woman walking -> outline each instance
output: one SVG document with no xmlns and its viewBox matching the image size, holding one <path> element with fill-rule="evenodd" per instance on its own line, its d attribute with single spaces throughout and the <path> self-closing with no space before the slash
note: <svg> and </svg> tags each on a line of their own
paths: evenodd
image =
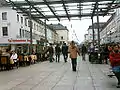
<svg viewBox="0 0 120 90">
<path fill-rule="evenodd" d="M 70 54 L 70 56 L 72 64 L 72 70 L 75 71 L 76 71 L 77 61 L 77 56 L 80 55 L 79 48 L 78 50 L 77 45 L 76 47 L 74 41 L 71 41 L 68 51 Z"/>
</svg>

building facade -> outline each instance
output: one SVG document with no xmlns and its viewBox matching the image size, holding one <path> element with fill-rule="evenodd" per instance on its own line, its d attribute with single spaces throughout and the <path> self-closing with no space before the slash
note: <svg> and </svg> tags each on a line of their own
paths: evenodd
<svg viewBox="0 0 120 90">
<path fill-rule="evenodd" d="M 61 44 L 65 42 L 66 43 L 68 43 L 69 39 L 69 30 L 64 26 L 60 24 L 50 24 L 50 27 L 54 29 L 52 30 L 55 30 L 58 35 L 58 39 L 57 43 L 61 43 Z"/>
<path fill-rule="evenodd" d="M 110 18 L 107 22 L 106 24 L 100 33 L 101 39 L 101 44 L 114 43 L 119 43 L 120 41 L 120 8 L 116 10 L 116 11 Z"/>
<path fill-rule="evenodd" d="M 17 13 L 17 11 L 12 9 L 13 8 L 7 7 L 0 7 L 0 18 L 1 16 L 0 21 L 0 45 L 2 49 L 4 46 L 8 46 L 11 45 L 11 49 L 14 49 L 15 51 L 16 46 L 25 45 L 29 45 L 30 43 L 30 22 L 27 16 L 23 16 L 23 14 L 21 13 Z M 47 36 L 46 36 L 48 40 L 48 41 L 53 42 L 54 42 L 53 36 L 54 37 L 55 35 L 57 39 L 57 33 L 50 28 L 45 24 L 41 21 L 40 23 L 39 21 L 39 23 L 34 20 L 32 20 L 32 42 L 33 44 L 37 44 L 36 40 L 41 40 L 41 38 L 45 39 L 45 25 L 46 25 L 47 29 L 46 27 Z"/>
<path fill-rule="evenodd" d="M 88 41 L 91 45 L 93 42 L 93 34 L 94 36 L 94 42 L 96 46 L 98 42 L 98 29 L 97 23 L 95 23 L 93 24 L 94 28 L 94 35 L 93 32 L 92 25 L 90 26 L 89 27 L 87 31 L 88 31 Z M 105 23 L 106 22 L 100 22 L 99 25 L 100 28 L 99 29 L 101 31 Z"/>
<path fill-rule="evenodd" d="M 84 37 L 84 41 L 87 42 L 88 42 L 89 38 L 88 40 L 88 34 L 85 34 Z"/>
</svg>

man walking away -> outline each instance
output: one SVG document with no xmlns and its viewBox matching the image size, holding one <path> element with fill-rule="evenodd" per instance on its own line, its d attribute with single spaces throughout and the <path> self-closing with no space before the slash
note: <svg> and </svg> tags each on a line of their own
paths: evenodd
<svg viewBox="0 0 120 90">
<path fill-rule="evenodd" d="M 77 45 L 76 47 L 74 42 L 73 40 L 70 44 L 69 48 L 68 52 L 69 50 L 71 60 L 72 62 L 72 70 L 75 71 L 76 71 L 77 61 L 77 55 L 80 55 L 79 50 L 77 47 Z"/>
<path fill-rule="evenodd" d="M 82 46 L 82 60 L 86 61 L 85 60 L 85 55 L 87 51 L 87 50 L 84 44 Z"/>
<path fill-rule="evenodd" d="M 50 42 L 50 45 L 48 49 L 49 55 L 49 61 L 52 62 L 53 62 L 52 58 L 53 59 L 54 50 L 52 44 Z"/>
<path fill-rule="evenodd" d="M 56 62 L 59 62 L 60 61 L 60 57 L 61 49 L 58 43 L 55 48 L 56 60 Z"/>
<path fill-rule="evenodd" d="M 67 62 L 68 54 L 68 45 L 67 47 L 66 43 L 63 43 L 62 48 L 62 52 L 64 59 L 65 62 Z"/>
</svg>

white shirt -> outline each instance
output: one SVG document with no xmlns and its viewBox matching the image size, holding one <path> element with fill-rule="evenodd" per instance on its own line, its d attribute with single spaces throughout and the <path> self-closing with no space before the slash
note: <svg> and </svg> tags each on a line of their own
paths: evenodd
<svg viewBox="0 0 120 90">
<path fill-rule="evenodd" d="M 17 59 L 17 54 L 15 53 L 16 54 L 12 54 L 11 59 Z"/>
</svg>

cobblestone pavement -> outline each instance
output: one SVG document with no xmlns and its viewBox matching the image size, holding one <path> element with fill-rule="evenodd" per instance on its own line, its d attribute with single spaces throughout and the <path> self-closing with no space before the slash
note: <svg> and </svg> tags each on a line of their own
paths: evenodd
<svg viewBox="0 0 120 90">
<path fill-rule="evenodd" d="M 120 90 L 116 88 L 116 84 L 117 82 L 115 77 L 111 78 L 110 79 L 107 75 L 109 70 L 109 65 L 101 64 L 91 64 L 87 61 L 82 61 L 80 56 L 78 59 L 78 61 L 77 72 L 73 72 L 71 69 L 71 66 L 69 58 L 67 63 L 63 63 L 63 59 L 61 55 L 61 59 L 60 63 L 52 62 L 54 63 L 49 63 L 48 61 L 25 67 L 21 67 L 18 69 L 16 69 L 8 71 L 4 71 L 0 72 L 0 90 Z"/>
</svg>

